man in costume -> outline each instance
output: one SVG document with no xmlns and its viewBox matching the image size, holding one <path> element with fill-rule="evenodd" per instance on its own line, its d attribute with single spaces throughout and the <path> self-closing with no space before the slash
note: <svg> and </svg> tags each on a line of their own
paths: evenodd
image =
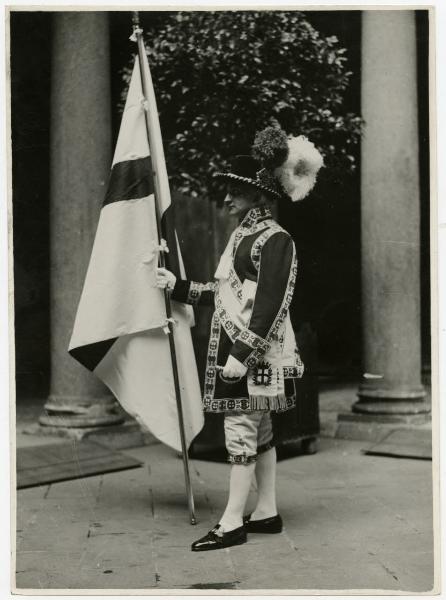
<svg viewBox="0 0 446 600">
<path fill-rule="evenodd" d="M 296 401 L 294 379 L 303 376 L 303 365 L 298 352 L 289 314 L 297 273 L 297 262 L 294 244 L 289 234 L 272 219 L 271 208 L 273 202 L 285 199 L 296 201 L 305 197 L 314 185 L 317 173 L 323 162 L 321 154 L 304 136 L 288 137 L 280 128 L 268 127 L 256 135 L 250 156 L 238 156 L 234 158 L 229 172 L 214 174 L 227 182 L 226 205 L 230 214 L 239 217 L 239 225 L 233 233 L 221 258 L 213 282 L 203 283 L 176 279 L 168 270 L 159 268 L 157 272 L 157 286 L 170 288 L 174 300 L 195 304 L 214 304 L 215 310 L 212 318 L 204 385 L 203 410 L 211 412 L 224 412 L 225 442 L 231 467 L 228 502 L 219 523 L 207 534 L 192 544 L 192 551 L 203 551 L 228 547 L 246 542 L 248 533 L 279 533 L 282 529 L 282 520 L 277 510 L 275 489 L 276 459 L 270 411 L 285 411 L 293 407 Z M 256 508 L 251 515 L 243 516 L 254 472 L 257 483 L 258 496 Z"/>
</svg>

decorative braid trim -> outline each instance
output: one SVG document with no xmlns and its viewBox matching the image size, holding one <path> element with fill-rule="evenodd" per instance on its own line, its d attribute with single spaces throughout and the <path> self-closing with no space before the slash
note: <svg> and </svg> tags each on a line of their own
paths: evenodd
<svg viewBox="0 0 446 600">
<path fill-rule="evenodd" d="M 241 341 L 252 349 L 257 349 L 261 350 L 263 354 L 267 352 L 270 348 L 271 344 L 250 330 L 245 327 L 240 333 L 237 339 L 241 340 Z"/>
<path fill-rule="evenodd" d="M 243 454 L 244 455 L 228 455 L 227 461 L 232 464 L 240 464 L 247 465 L 257 461 L 258 455 L 264 453 L 277 445 L 271 440 L 271 441 L 261 445 L 257 449 L 257 454 L 248 456 Z"/>
<path fill-rule="evenodd" d="M 187 298 L 186 302 L 190 304 L 195 305 L 199 303 L 202 293 L 208 291 L 215 292 L 217 286 L 217 282 L 202 283 L 191 281 L 190 284 Z"/>
<path fill-rule="evenodd" d="M 241 332 L 241 328 L 230 318 L 228 313 L 223 306 L 218 290 L 216 290 L 215 297 L 215 312 L 214 314 L 221 324 L 230 338 L 233 344 Z"/>
<path fill-rule="evenodd" d="M 235 296 L 240 303 L 242 302 L 243 296 L 242 284 L 234 269 L 232 268 L 231 267 L 229 274 L 228 280 L 232 290 L 233 290 Z"/>
<path fill-rule="evenodd" d="M 195 305 L 199 302 L 201 295 L 201 286 L 198 282 L 191 281 L 190 284 L 188 293 L 187 298 L 187 303 Z"/>
<path fill-rule="evenodd" d="M 270 193 L 274 195 L 277 199 L 281 199 L 284 197 L 275 190 L 269 187 L 262 184 L 257 180 L 250 178 L 241 176 L 231 173 L 216 172 L 212 177 L 219 178 L 227 178 L 240 181 L 254 186 L 262 190 Z"/>
<path fill-rule="evenodd" d="M 204 398 L 203 403 L 203 408 L 204 412 L 218 413 L 232 411 L 249 411 L 262 410 L 280 412 L 286 411 L 294 407 L 296 403 L 296 395 L 286 396 L 284 393 L 276 396 L 267 396 L 261 395 L 257 396 L 251 395 L 247 398 L 228 398 L 218 399 Z"/>
<path fill-rule="evenodd" d="M 295 358 L 297 358 L 297 363 L 295 366 L 291 367 L 284 367 L 283 370 L 284 378 L 300 378 L 303 376 L 304 372 L 304 365 L 299 355 Z"/>
<path fill-rule="evenodd" d="M 251 259 L 257 271 L 259 271 L 260 267 L 260 263 L 261 253 L 263 247 L 268 240 L 276 233 L 285 231 L 281 226 L 274 222 L 255 240 L 255 241 L 251 249 Z"/>
<path fill-rule="evenodd" d="M 208 347 L 206 369 L 204 383 L 203 406 L 209 405 L 213 400 L 216 382 L 217 372 L 216 367 L 221 327 L 216 313 L 214 312 L 211 323 L 211 329 Z"/>
<path fill-rule="evenodd" d="M 253 455 L 249 455 L 251 456 L 243 455 L 228 455 L 227 461 L 232 464 L 236 464 L 247 465 L 251 464 L 257 461 L 257 454 Z"/>
<path fill-rule="evenodd" d="M 258 206 L 260 207 L 255 207 L 249 210 L 245 216 L 240 224 L 241 227 L 245 228 L 249 228 L 256 224 L 263 219 L 272 219 L 272 215 L 271 211 L 268 207 L 264 206 Z"/>
<path fill-rule="evenodd" d="M 280 227 L 274 220 L 267 218 L 268 219 L 261 220 L 252 224 L 248 226 L 244 226 L 240 225 L 236 230 L 234 240 L 232 256 L 234 257 L 243 238 L 249 236 L 253 235 L 259 232 L 259 231 L 266 230 L 271 227 L 276 226 Z"/>
</svg>

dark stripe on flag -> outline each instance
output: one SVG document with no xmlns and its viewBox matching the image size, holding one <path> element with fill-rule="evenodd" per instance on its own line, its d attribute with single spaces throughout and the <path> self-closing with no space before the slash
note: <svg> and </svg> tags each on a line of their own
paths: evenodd
<svg viewBox="0 0 446 600">
<path fill-rule="evenodd" d="M 161 221 L 162 234 L 167 243 L 169 250 L 169 252 L 165 254 L 166 268 L 173 272 L 176 276 L 176 277 L 181 279 L 180 267 L 180 263 L 178 255 L 178 249 L 175 232 L 174 221 L 174 213 L 172 203 L 163 213 Z"/>
<path fill-rule="evenodd" d="M 152 194 L 154 190 L 151 160 L 149 156 L 143 158 L 120 162 L 114 165 L 111 172 L 108 188 L 103 204 L 105 206 L 111 203 L 121 201 L 142 198 Z"/>
<path fill-rule="evenodd" d="M 79 347 L 69 350 L 70 355 L 74 358 L 90 371 L 93 371 L 103 358 L 117 339 L 118 337 Z"/>
</svg>

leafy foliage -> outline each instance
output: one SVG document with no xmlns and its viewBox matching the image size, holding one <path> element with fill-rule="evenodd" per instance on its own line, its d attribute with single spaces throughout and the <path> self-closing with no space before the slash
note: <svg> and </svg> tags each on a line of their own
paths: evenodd
<svg viewBox="0 0 446 600">
<path fill-rule="evenodd" d="M 322 37 L 299 11 L 193 11 L 170 13 L 155 34 L 145 39 L 154 82 L 169 172 L 174 187 L 187 195 L 212 195 L 216 185 L 211 174 L 226 167 L 228 158 L 237 153 L 249 153 L 256 131 L 277 120 L 287 133 L 308 136 L 323 153 L 329 177 L 338 178 L 354 169 L 353 148 L 360 138 L 361 120 L 357 115 L 344 112 L 343 97 L 351 76 L 346 67 L 345 49 L 341 48 L 336 37 Z M 128 83 L 131 69 L 126 69 L 124 77 Z"/>
</svg>

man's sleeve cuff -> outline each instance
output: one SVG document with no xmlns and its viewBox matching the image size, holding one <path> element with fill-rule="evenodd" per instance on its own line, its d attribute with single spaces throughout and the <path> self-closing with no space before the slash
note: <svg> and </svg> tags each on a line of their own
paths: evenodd
<svg viewBox="0 0 446 600">
<path fill-rule="evenodd" d="M 190 304 L 196 305 L 200 302 L 201 296 L 204 292 L 208 292 L 215 293 L 216 286 L 216 282 L 201 283 L 197 282 L 191 281 L 189 286 L 187 298 L 186 302 Z"/>
<path fill-rule="evenodd" d="M 186 280 L 178 280 L 177 278 L 172 294 L 172 299 L 181 302 L 189 304 L 196 305 L 200 302 L 203 292 L 209 292 L 214 293 L 216 288 L 216 282 L 202 283 Z"/>
<path fill-rule="evenodd" d="M 177 279 L 171 295 L 172 299 L 176 301 L 185 303 L 189 303 L 188 296 L 189 298 L 189 291 L 191 282 L 187 280 L 181 280 Z"/>
</svg>

